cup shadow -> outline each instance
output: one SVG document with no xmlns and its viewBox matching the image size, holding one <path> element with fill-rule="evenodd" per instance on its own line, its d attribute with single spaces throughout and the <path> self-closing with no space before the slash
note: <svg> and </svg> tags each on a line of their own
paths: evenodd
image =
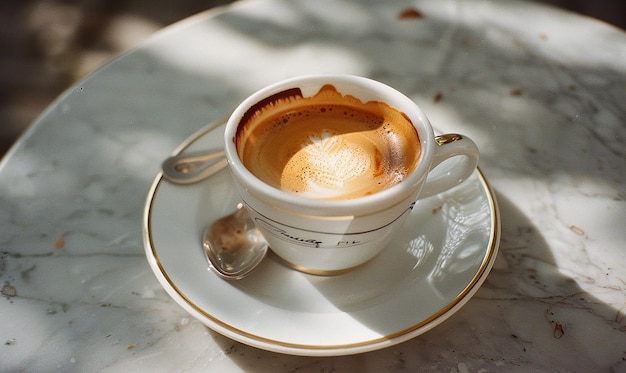
<svg viewBox="0 0 626 373">
<path fill-rule="evenodd" d="M 283 303 L 274 305 L 284 309 L 301 312 L 345 312 L 360 318 L 359 322 L 383 336 L 402 330 L 422 316 L 426 319 L 446 308 L 461 303 L 484 278 L 497 252 L 499 233 L 497 206 L 477 174 L 466 183 L 434 197 L 418 200 L 401 229 L 392 239 L 382 253 L 363 266 L 342 275 L 332 276 L 315 276 L 276 267 L 276 263 L 263 265 L 253 274 L 253 278 L 237 282 L 234 286 L 263 302 L 279 297 L 267 294 L 279 292 L 291 295 L 294 299 L 282 298 Z M 398 323 L 397 329 L 380 319 L 381 313 L 394 312 L 403 298 L 416 297 L 428 297 L 432 304 L 423 305 L 418 301 L 412 304 L 420 309 L 420 313 Z M 315 300 L 328 306 L 324 307 L 307 301 L 312 295 L 321 295 Z M 267 289 L 268 284 L 281 288 L 271 291 Z M 304 305 L 298 308 L 297 302 Z"/>
</svg>

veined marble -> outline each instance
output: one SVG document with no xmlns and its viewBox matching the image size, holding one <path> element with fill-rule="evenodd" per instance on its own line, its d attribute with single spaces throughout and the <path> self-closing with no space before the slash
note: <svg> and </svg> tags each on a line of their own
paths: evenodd
<svg viewBox="0 0 626 373">
<path fill-rule="evenodd" d="M 530 2 L 485 0 L 315 1 L 257 0 L 201 14 L 167 28 L 131 52 L 117 58 L 72 87 L 45 111 L 0 163 L 0 371 L 221 371 L 299 372 L 360 371 L 504 372 L 551 371 L 573 372 L 626 371 L 626 137 L 626 33 L 602 23 Z M 327 358 L 300 357 L 267 352 L 240 344 L 207 329 L 168 297 L 147 264 L 142 243 L 141 220 L 146 194 L 162 160 L 182 141 L 205 124 L 227 115 L 242 99 L 260 87 L 284 78 L 310 73 L 351 73 L 380 80 L 413 97 L 440 131 L 468 133 L 478 144 L 482 152 L 481 169 L 496 192 L 502 217 L 502 239 L 496 263 L 482 288 L 458 313 L 429 332 L 390 348 L 359 355 Z M 414 8 L 413 17 L 397 17 L 408 8 Z"/>
</svg>

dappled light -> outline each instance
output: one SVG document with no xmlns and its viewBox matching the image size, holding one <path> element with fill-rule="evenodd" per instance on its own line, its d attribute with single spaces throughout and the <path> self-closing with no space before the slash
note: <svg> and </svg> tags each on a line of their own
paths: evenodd
<svg viewBox="0 0 626 373">
<path fill-rule="evenodd" d="M 347 367 L 388 371 L 432 366 L 437 371 L 495 371 L 527 367 L 538 370 L 624 370 L 625 319 L 624 224 L 626 220 L 625 117 L 626 43 L 624 33 L 616 28 L 531 2 L 471 0 L 385 2 L 373 1 L 243 1 L 160 30 L 205 4 L 170 12 L 152 3 L 37 1 L 18 7 L 27 35 L 18 47 L 37 51 L 46 68 L 6 61 L 10 93 L 2 93 L 2 105 L 28 104 L 29 110 L 2 108 L 2 136 L 18 119 L 33 124 L 0 164 L 0 313 L 12 321 L 1 325 L 0 370 L 189 370 L 220 367 L 271 372 L 278 366 L 287 370 L 332 371 Z M 345 311 L 345 322 L 377 335 L 380 323 L 365 311 L 379 306 L 392 324 L 411 314 L 411 309 L 383 309 L 390 298 L 402 304 L 455 297 L 448 281 L 467 275 L 496 228 L 502 243 L 493 268 L 473 297 L 450 305 L 447 322 L 427 324 L 428 333 L 380 351 L 345 357 L 294 357 L 250 347 L 211 331 L 195 319 L 198 309 L 180 307 L 160 284 L 168 274 L 154 276 L 147 262 L 142 227 L 149 188 L 165 158 L 206 124 L 228 116 L 240 101 L 257 89 L 281 79 L 311 73 L 349 73 L 377 79 L 405 93 L 423 109 L 437 132 L 460 132 L 474 139 L 481 150 L 480 168 L 489 186 L 419 202 L 400 241 L 400 255 L 378 259 L 394 270 L 353 271 L 341 277 L 315 277 L 288 270 L 272 258 L 255 274 L 238 284 L 219 282 L 215 290 L 254 301 L 266 299 L 268 308 L 296 310 L 301 318 Z M 165 217 L 183 202 L 194 208 L 193 225 L 172 221 L 173 232 L 193 232 L 173 243 L 171 263 L 209 270 L 179 248 L 199 240 L 201 219 L 231 211 L 235 192 L 226 171 L 212 181 L 188 187 L 168 185 L 161 190 L 180 192 L 181 198 L 170 198 L 159 213 Z M 430 287 L 434 298 L 397 300 L 396 295 L 411 286 Z M 254 315 L 246 322 L 272 330 L 261 311 L 233 307 L 232 315 Z M 501 214 L 501 229 L 486 223 L 494 215 L 483 191 L 495 194 Z M 32 103 L 55 97 L 62 95 L 45 111 Z M 299 295 L 298 302 L 281 296 L 281 288 Z M 270 290 L 252 276 L 270 279 Z M 419 226 L 417 217 L 427 216 L 429 226 Z M 189 199 L 195 192 L 203 201 Z"/>
</svg>

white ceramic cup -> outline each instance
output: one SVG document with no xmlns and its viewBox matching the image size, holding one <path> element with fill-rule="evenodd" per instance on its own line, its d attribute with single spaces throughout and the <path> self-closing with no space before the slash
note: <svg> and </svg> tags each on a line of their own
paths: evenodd
<svg viewBox="0 0 626 373">
<path fill-rule="evenodd" d="M 298 77 L 273 84 L 252 94 L 239 105 L 228 120 L 225 130 L 225 152 L 236 188 L 243 202 L 274 253 L 295 269 L 312 274 L 327 275 L 339 274 L 357 267 L 369 261 L 382 251 L 409 214 L 416 200 L 437 194 L 457 185 L 469 177 L 477 167 L 479 152 L 473 141 L 463 135 L 451 134 L 435 137 L 431 125 L 423 112 L 411 99 L 385 84 L 366 78 L 347 75 L 323 75 Z M 296 89 L 305 97 L 313 96 L 326 84 L 332 84 L 340 93 L 358 98 L 363 102 L 372 101 L 382 101 L 404 113 L 415 126 L 421 146 L 421 153 L 416 167 L 404 180 L 386 189 L 367 196 L 350 199 L 329 201 L 306 198 L 271 186 L 263 182 L 247 169 L 238 155 L 235 138 L 242 118 L 260 103 L 268 103 L 285 91 Z"/>
</svg>

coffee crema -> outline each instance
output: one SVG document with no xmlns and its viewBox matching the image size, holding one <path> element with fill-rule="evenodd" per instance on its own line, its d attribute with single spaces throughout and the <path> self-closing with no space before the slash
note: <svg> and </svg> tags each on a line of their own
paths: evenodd
<svg viewBox="0 0 626 373">
<path fill-rule="evenodd" d="M 339 93 L 333 85 L 325 85 L 313 97 L 303 97 L 299 90 L 290 90 L 274 96 L 256 105 L 241 119 L 235 140 L 236 146 L 240 158 L 247 169 L 262 181 L 279 189 L 313 199 L 324 200 L 350 199 L 369 195 L 390 187 L 402 181 L 416 166 L 420 153 L 420 142 L 416 131 L 411 122 L 403 113 L 383 102 L 371 101 L 364 103 L 355 97 Z"/>
</svg>

